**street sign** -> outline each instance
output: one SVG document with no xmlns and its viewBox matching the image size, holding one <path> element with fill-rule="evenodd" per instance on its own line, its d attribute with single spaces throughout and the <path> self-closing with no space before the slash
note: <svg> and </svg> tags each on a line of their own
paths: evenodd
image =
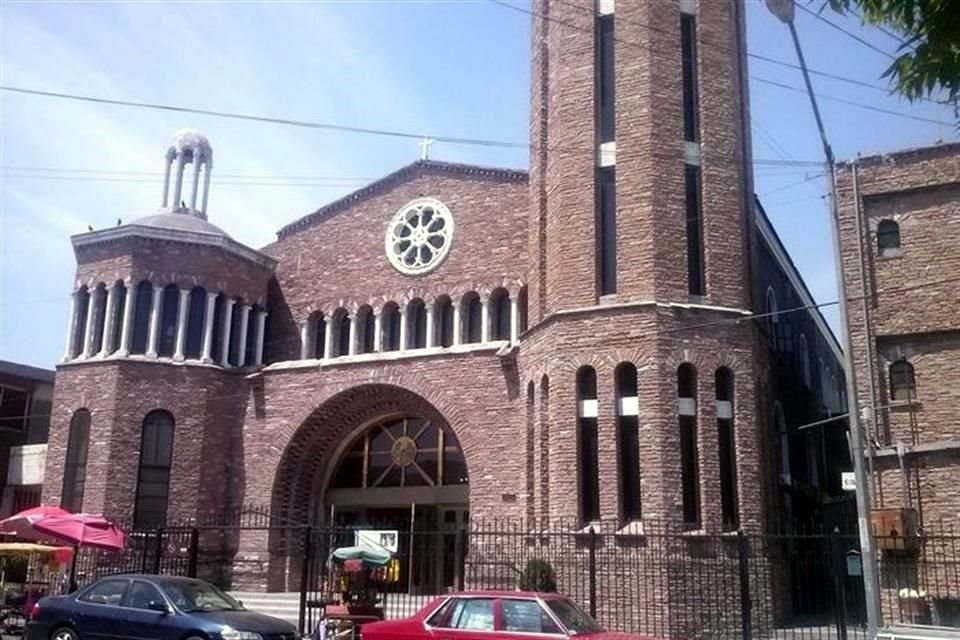
<svg viewBox="0 0 960 640">
<path fill-rule="evenodd" d="M 841 479 L 841 486 L 844 491 L 856 491 L 856 481 L 854 472 L 842 472 Z"/>
</svg>

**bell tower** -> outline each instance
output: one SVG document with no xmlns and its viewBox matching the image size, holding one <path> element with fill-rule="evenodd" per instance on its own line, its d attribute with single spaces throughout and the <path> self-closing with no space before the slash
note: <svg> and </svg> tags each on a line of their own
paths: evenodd
<svg viewBox="0 0 960 640">
<path fill-rule="evenodd" d="M 207 208 L 213 156 L 212 148 L 206 137 L 193 129 L 182 129 L 177 132 L 165 155 L 165 171 L 163 195 L 161 205 L 162 209 L 171 213 L 188 214 L 203 220 L 207 220 Z M 192 177 L 190 184 L 189 205 L 186 200 L 187 194 L 183 188 L 188 164 L 192 166 Z M 171 177 L 173 181 L 171 198 Z M 202 197 L 201 193 L 201 174 L 202 176 Z"/>
<path fill-rule="evenodd" d="M 743 0 L 597 0 L 593 3 L 562 0 L 536 0 L 533 4 L 531 122 L 530 292 L 532 323 L 557 312 L 607 304 L 631 304 L 646 301 L 742 308 L 749 307 L 749 238 L 751 202 Z"/>
</svg>

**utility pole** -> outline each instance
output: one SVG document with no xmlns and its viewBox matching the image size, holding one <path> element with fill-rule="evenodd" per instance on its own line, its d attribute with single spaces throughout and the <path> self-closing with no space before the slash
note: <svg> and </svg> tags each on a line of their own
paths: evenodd
<svg viewBox="0 0 960 640">
<path fill-rule="evenodd" d="M 839 206 L 834 154 L 829 144 L 794 23 L 794 0 L 766 0 L 767 7 L 774 15 L 788 26 L 797 55 L 826 158 L 831 191 L 830 203 L 834 254 L 840 288 L 839 303 L 848 406 L 850 439 L 856 486 L 856 496 L 867 621 L 867 639 L 876 638 L 881 622 L 881 612 L 878 589 L 878 574 L 877 558 L 869 520 L 871 507 L 869 481 L 866 470 L 863 441 L 865 436 L 861 429 L 860 414 L 846 303 L 846 280 L 843 268 L 840 241 Z"/>
</svg>

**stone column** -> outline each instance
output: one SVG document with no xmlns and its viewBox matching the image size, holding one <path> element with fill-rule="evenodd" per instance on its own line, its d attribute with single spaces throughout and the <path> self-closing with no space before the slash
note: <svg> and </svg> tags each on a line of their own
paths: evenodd
<svg viewBox="0 0 960 640">
<path fill-rule="evenodd" d="M 133 329 L 134 313 L 136 302 L 136 289 L 124 282 L 125 293 L 124 306 L 120 343 L 117 356 L 125 357 L 129 355 Z"/>
<path fill-rule="evenodd" d="M 183 177 L 185 165 L 182 151 L 177 155 L 177 169 L 174 188 L 174 193 L 172 207 L 174 210 L 181 208 Z"/>
<path fill-rule="evenodd" d="M 429 349 L 434 346 L 434 309 L 432 305 L 428 305 L 425 309 L 425 330 L 426 334 L 425 347 Z"/>
<path fill-rule="evenodd" d="M 254 360 L 253 364 L 260 367 L 263 363 L 263 356 L 265 332 L 265 324 L 267 317 L 267 311 L 259 310 L 256 316 L 254 347 L 254 352 L 253 354 Z"/>
<path fill-rule="evenodd" d="M 159 285 L 153 285 L 153 291 L 150 320 L 149 323 L 148 342 L 146 356 L 152 358 L 156 358 L 158 354 L 158 343 L 161 318 L 161 311 L 163 296 L 163 287 Z"/>
<path fill-rule="evenodd" d="M 105 307 L 104 320 L 104 328 L 101 347 L 98 357 L 106 357 L 114 350 L 113 338 L 115 327 L 115 310 L 117 298 L 116 283 L 107 290 L 107 299 Z"/>
<path fill-rule="evenodd" d="M 460 304 L 453 304 L 453 328 L 452 345 L 455 346 L 462 344 L 462 330 L 461 311 Z"/>
<path fill-rule="evenodd" d="M 399 351 L 402 352 L 406 350 L 407 346 L 407 337 L 408 333 L 407 318 L 407 305 L 399 309 L 400 321 Z"/>
<path fill-rule="evenodd" d="M 94 288 L 89 294 L 87 310 L 87 315 L 84 336 L 84 341 L 82 357 L 88 358 L 93 356 L 94 338 L 96 331 L 96 325 L 98 321 L 96 310 L 98 306 L 98 301 L 102 290 L 98 288 Z"/>
<path fill-rule="evenodd" d="M 194 167 L 194 174 L 190 208 L 195 211 L 197 210 L 197 203 L 200 185 L 199 176 L 200 178 L 201 163 L 196 156 L 193 161 Z"/>
<path fill-rule="evenodd" d="M 212 166 L 211 162 L 207 161 L 205 165 L 204 174 L 204 188 L 201 207 L 201 211 L 204 215 L 204 219 L 206 219 L 206 215 L 210 183 L 210 173 Z"/>
<path fill-rule="evenodd" d="M 380 352 L 382 349 L 382 311 L 375 313 L 374 318 L 374 352 Z"/>
<path fill-rule="evenodd" d="M 165 169 L 164 187 L 162 201 L 162 208 L 166 208 L 168 205 L 168 201 L 170 181 L 171 167 L 174 156 L 168 153 L 166 157 Z"/>
<path fill-rule="evenodd" d="M 481 343 L 486 343 L 490 341 L 489 303 L 489 297 L 484 297 L 481 302 L 481 306 L 482 310 L 481 315 Z"/>
<path fill-rule="evenodd" d="M 229 298 L 225 300 L 225 306 L 223 314 L 223 323 L 221 344 L 222 342 L 221 365 L 224 367 L 230 367 L 229 358 L 230 347 L 232 336 L 232 320 L 233 310 L 236 300 Z"/>
<path fill-rule="evenodd" d="M 238 353 L 237 357 L 238 367 L 242 367 L 246 365 L 246 348 L 249 324 L 249 318 L 252 305 L 244 304 L 240 308 L 240 323 L 238 341 Z"/>
<path fill-rule="evenodd" d="M 519 326 L 519 315 L 518 294 L 510 297 L 510 344 L 518 344 Z"/>
<path fill-rule="evenodd" d="M 205 363 L 212 363 L 212 354 L 214 323 L 214 319 L 216 308 L 216 300 L 219 295 L 215 292 L 208 292 L 206 295 L 206 304 L 204 320 L 204 329 L 201 361 Z"/>
<path fill-rule="evenodd" d="M 310 358 L 310 353 L 311 343 L 310 337 L 311 332 L 310 329 L 311 321 L 308 319 L 300 323 L 300 337 L 301 341 L 300 356 L 300 360 L 305 360 Z"/>
<path fill-rule="evenodd" d="M 358 318 L 358 314 L 355 313 L 348 317 L 349 319 L 349 338 L 348 355 L 355 355 L 357 351 L 357 340 Z"/>
<path fill-rule="evenodd" d="M 77 321 L 77 305 L 78 291 L 71 292 L 71 298 L 67 334 L 65 352 L 62 361 L 66 362 L 72 359 L 76 346 L 75 336 Z"/>
<path fill-rule="evenodd" d="M 175 340 L 175 346 L 174 361 L 185 361 L 185 350 L 188 327 L 188 314 L 190 290 L 186 289 L 180 289 L 179 294 L 178 315 Z"/>
<path fill-rule="evenodd" d="M 324 327 L 324 348 L 323 359 L 328 360 L 332 358 L 333 351 L 332 328 L 333 326 L 332 317 L 326 319 Z"/>
</svg>

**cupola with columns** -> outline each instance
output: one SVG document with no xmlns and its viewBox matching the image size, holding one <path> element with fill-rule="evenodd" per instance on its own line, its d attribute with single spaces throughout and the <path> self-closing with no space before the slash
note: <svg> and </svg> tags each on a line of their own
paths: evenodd
<svg viewBox="0 0 960 640">
<path fill-rule="evenodd" d="M 124 224 L 71 237 L 78 264 L 63 364 L 123 359 L 150 360 L 235 368 L 258 366 L 263 362 L 267 286 L 276 264 L 272 258 L 237 241 L 207 219 L 213 150 L 206 136 L 186 128 L 176 134 L 165 155 L 163 194 L 159 212 Z"/>
</svg>

